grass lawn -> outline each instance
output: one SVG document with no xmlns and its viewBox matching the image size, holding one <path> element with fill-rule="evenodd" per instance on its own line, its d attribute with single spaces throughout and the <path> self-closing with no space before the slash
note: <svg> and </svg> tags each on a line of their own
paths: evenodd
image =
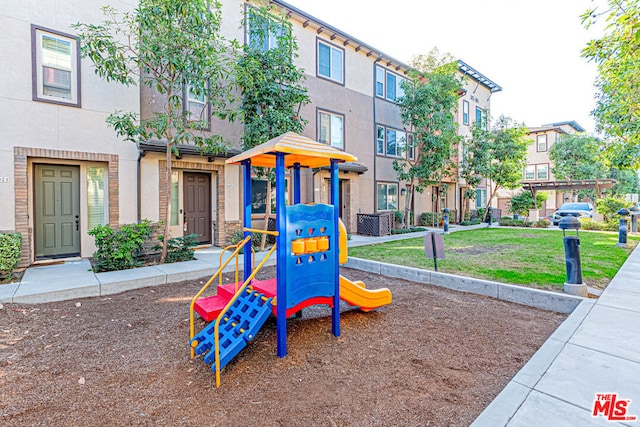
<svg viewBox="0 0 640 427">
<path fill-rule="evenodd" d="M 509 228 L 485 228 L 456 232 L 444 236 L 445 260 L 438 260 L 438 271 L 514 284 L 536 287 L 562 289 L 566 278 L 566 270 L 562 230 Z M 632 249 L 617 248 L 618 233 L 584 231 L 579 233 L 583 280 L 587 285 L 603 289 L 607 285 L 627 258 Z M 433 259 L 425 259 L 423 239 L 418 237 L 410 239 L 365 246 L 349 248 L 349 256 L 420 268 L 433 270 Z M 630 236 L 628 240 L 630 247 L 634 247 L 640 241 L 640 237 Z"/>
</svg>

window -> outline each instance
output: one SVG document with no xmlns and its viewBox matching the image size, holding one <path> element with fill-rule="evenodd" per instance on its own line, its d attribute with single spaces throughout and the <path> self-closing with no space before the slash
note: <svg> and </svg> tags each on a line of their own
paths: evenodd
<svg viewBox="0 0 640 427">
<path fill-rule="evenodd" d="M 382 126 L 377 125 L 377 153 L 382 155 L 384 154 L 385 146 L 385 128 Z"/>
<path fill-rule="evenodd" d="M 377 183 L 377 210 L 398 210 L 398 184 L 393 183 Z"/>
<path fill-rule="evenodd" d="M 266 213 L 268 184 L 266 179 L 252 178 L 251 181 L 251 193 L 252 215 L 257 214 L 264 214 Z M 271 187 L 271 198 L 270 202 L 271 208 L 270 212 L 275 214 L 276 208 L 276 191 L 274 186 Z M 288 204 L 289 200 L 288 187 L 288 177 L 285 177 L 285 204 Z"/>
<path fill-rule="evenodd" d="M 402 83 L 405 79 L 396 74 L 389 71 L 379 66 L 376 66 L 376 96 L 392 101 L 396 101 L 405 95 L 402 87 Z"/>
<path fill-rule="evenodd" d="M 254 10 L 250 8 L 248 13 L 247 36 L 247 42 L 249 46 L 262 52 L 277 48 L 282 38 L 287 30 L 284 24 L 275 21 L 275 18 L 271 19 L 258 13 Z"/>
<path fill-rule="evenodd" d="M 538 181 L 539 180 L 545 180 L 549 179 L 548 169 L 548 165 L 546 164 L 540 164 L 536 166 L 536 172 Z"/>
<path fill-rule="evenodd" d="M 319 112 L 319 142 L 330 145 L 337 148 L 344 148 L 343 116 L 341 115 L 325 112 Z"/>
<path fill-rule="evenodd" d="M 486 201 L 486 189 L 477 189 L 476 192 L 476 209 L 483 208 L 486 206 L 487 199 Z"/>
<path fill-rule="evenodd" d="M 542 152 L 547 151 L 547 136 L 548 135 L 545 134 L 541 135 L 537 135 L 537 150 L 538 152 Z"/>
<path fill-rule="evenodd" d="M 173 226 L 179 225 L 179 176 L 177 171 L 173 171 L 171 178 L 171 186 L 172 190 L 171 195 L 171 204 L 170 225 Z"/>
<path fill-rule="evenodd" d="M 386 134 L 387 138 L 387 147 L 386 154 L 389 156 L 395 156 L 397 157 L 402 155 L 405 149 L 406 141 L 406 133 L 398 130 L 387 128 Z"/>
<path fill-rule="evenodd" d="M 468 125 L 469 125 L 469 102 L 465 100 L 463 100 L 463 124 Z"/>
<path fill-rule="evenodd" d="M 376 96 L 383 97 L 384 97 L 385 77 L 385 72 L 383 68 L 376 66 Z"/>
<path fill-rule="evenodd" d="M 476 126 L 486 130 L 488 129 L 487 114 L 486 110 L 476 107 L 476 123 L 475 121 Z"/>
<path fill-rule="evenodd" d="M 105 223 L 105 202 L 104 198 L 105 178 L 105 171 L 104 167 L 93 167 L 89 166 L 87 169 L 87 205 L 88 219 L 87 224 L 89 230 L 96 226 L 101 225 Z"/>
<path fill-rule="evenodd" d="M 377 127 L 377 154 L 398 157 L 402 156 L 406 152 L 407 144 L 407 136 L 406 132 L 379 125 Z M 413 148 L 411 147 L 409 151 L 410 158 L 413 158 Z"/>
<path fill-rule="evenodd" d="M 525 168 L 524 175 L 524 179 L 527 180 L 534 180 L 535 178 L 535 165 L 527 165 Z"/>
<path fill-rule="evenodd" d="M 80 107 L 80 94 L 79 43 L 76 37 L 38 27 L 32 25 L 33 100 L 65 104 L 72 106 Z"/>
<path fill-rule="evenodd" d="M 187 117 L 188 121 L 198 121 L 197 128 L 206 130 L 210 130 L 210 109 L 206 94 L 208 86 L 203 83 L 189 83 L 185 85 L 184 103 L 183 103 L 185 111 L 189 113 Z"/>
<path fill-rule="evenodd" d="M 318 40 L 318 57 L 317 61 L 318 67 L 318 75 L 335 81 L 340 83 L 344 83 L 343 72 L 343 60 L 344 50 Z"/>
</svg>

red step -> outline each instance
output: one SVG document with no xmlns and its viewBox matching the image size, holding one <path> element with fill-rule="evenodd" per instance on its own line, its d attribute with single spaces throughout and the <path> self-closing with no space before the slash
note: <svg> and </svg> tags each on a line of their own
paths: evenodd
<svg viewBox="0 0 640 427">
<path fill-rule="evenodd" d="M 194 305 L 194 309 L 206 322 L 210 322 L 216 319 L 217 317 L 235 294 L 236 285 L 239 289 L 241 283 L 237 284 L 232 283 L 218 286 L 218 294 L 211 296 L 198 299 Z"/>
</svg>

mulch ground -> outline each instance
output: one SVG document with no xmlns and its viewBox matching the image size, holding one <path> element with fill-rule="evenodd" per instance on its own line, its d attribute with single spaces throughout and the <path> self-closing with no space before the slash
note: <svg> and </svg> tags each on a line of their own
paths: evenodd
<svg viewBox="0 0 640 427">
<path fill-rule="evenodd" d="M 345 306 L 341 319 L 342 337 L 336 338 L 331 333 L 330 309 L 321 306 L 305 309 L 302 318 L 288 320 L 288 357 L 280 359 L 276 356 L 275 321 L 270 319 L 251 344 L 222 371 L 222 387 L 215 389 L 215 375 L 200 357 L 189 359 L 189 301 L 206 279 L 135 290 L 112 296 L 34 305 L 5 304 L 0 311 L 0 426 L 135 426 L 139 425 L 186 426 L 461 426 L 470 424 L 567 316 L 483 297 L 342 268 L 342 274 L 353 280 L 363 280 L 368 288 L 390 287 L 394 303 L 367 314 Z M 273 268 L 267 269 L 261 277 L 274 277 Z"/>
</svg>

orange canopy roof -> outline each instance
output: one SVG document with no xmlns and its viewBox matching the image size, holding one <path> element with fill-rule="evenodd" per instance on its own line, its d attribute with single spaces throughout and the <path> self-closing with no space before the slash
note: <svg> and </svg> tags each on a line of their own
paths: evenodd
<svg viewBox="0 0 640 427">
<path fill-rule="evenodd" d="M 262 144 L 226 160 L 226 164 L 241 164 L 242 161 L 251 159 L 251 166 L 275 168 L 275 153 L 285 153 L 285 167 L 290 167 L 297 163 L 303 167 L 316 168 L 330 165 L 332 159 L 338 160 L 344 162 L 352 162 L 357 160 L 357 157 L 328 145 L 317 142 L 292 132 L 288 132 Z"/>
</svg>

